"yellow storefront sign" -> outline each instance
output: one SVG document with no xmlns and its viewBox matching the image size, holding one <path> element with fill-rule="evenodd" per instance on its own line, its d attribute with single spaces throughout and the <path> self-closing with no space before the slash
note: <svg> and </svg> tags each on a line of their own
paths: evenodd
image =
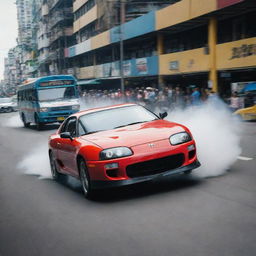
<svg viewBox="0 0 256 256">
<path fill-rule="evenodd" d="M 256 37 L 253 38 L 245 39 L 233 42 L 226 43 L 217 45 L 217 51 L 216 55 L 217 59 L 217 69 L 219 70 L 232 69 L 249 67 L 256 66 Z"/>
</svg>

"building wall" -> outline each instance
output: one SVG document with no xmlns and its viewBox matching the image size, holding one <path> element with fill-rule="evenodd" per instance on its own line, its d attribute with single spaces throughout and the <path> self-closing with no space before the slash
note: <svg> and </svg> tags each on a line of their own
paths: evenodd
<svg viewBox="0 0 256 256">
<path fill-rule="evenodd" d="M 159 74 L 162 75 L 174 75 L 187 73 L 204 72 L 209 71 L 209 55 L 205 54 L 204 48 L 198 48 L 200 49 L 189 50 L 187 51 L 168 54 L 164 54 L 159 57 Z"/>
<path fill-rule="evenodd" d="M 80 30 L 87 25 L 96 20 L 97 20 L 97 15 L 98 7 L 96 4 L 95 6 L 74 22 L 73 26 L 74 30 L 74 33 L 78 32 Z"/>
</svg>

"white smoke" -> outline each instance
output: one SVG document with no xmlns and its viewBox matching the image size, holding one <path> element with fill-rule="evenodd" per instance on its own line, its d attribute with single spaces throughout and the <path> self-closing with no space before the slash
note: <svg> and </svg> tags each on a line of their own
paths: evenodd
<svg viewBox="0 0 256 256">
<path fill-rule="evenodd" d="M 50 168 L 48 153 L 48 148 L 47 143 L 43 143 L 45 144 L 41 144 L 31 152 L 29 152 L 26 156 L 18 165 L 18 169 L 21 169 L 25 174 L 38 176 L 40 180 L 41 179 L 50 179 L 52 178 Z M 46 140 L 47 142 L 47 137 Z"/>
<path fill-rule="evenodd" d="M 214 101 L 206 103 L 198 107 L 192 107 L 183 111 L 179 110 L 169 113 L 168 120 L 183 124 L 189 128 L 196 142 L 198 159 L 201 163 L 201 167 L 195 170 L 194 174 L 203 177 L 212 177 L 224 174 L 231 166 L 234 163 L 241 152 L 240 144 L 240 125 L 238 120 L 232 116 L 230 111 L 226 107 L 220 100 L 215 99 Z"/>
<path fill-rule="evenodd" d="M 235 162 L 241 151 L 239 143 L 240 141 L 240 126 L 239 121 L 234 118 L 229 111 L 220 100 L 212 102 L 208 102 L 198 107 L 190 108 L 183 110 L 176 110 L 169 113 L 168 120 L 183 124 L 190 129 L 196 142 L 198 158 L 201 163 L 201 167 L 195 170 L 193 174 L 203 177 L 212 177 L 224 174 L 231 166 Z M 51 178 L 51 174 L 48 156 L 48 151 L 47 144 L 40 144 L 37 149 L 30 153 L 19 163 L 18 168 L 23 170 L 26 174 L 37 175 L 41 178 Z M 101 104 L 94 105 L 82 104 L 81 110 L 93 107 L 104 106 L 114 104 L 113 102 L 106 101 L 102 101 Z M 16 116 L 10 123 L 16 124 Z"/>
<path fill-rule="evenodd" d="M 16 114 L 8 119 L 6 123 L 2 124 L 6 127 L 22 127 L 23 125 L 23 124 L 20 118 L 18 113 L 16 113 Z"/>
</svg>

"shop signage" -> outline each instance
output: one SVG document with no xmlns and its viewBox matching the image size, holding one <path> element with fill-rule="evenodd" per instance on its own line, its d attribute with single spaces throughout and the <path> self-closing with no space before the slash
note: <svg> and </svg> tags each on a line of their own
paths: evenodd
<svg viewBox="0 0 256 256">
<path fill-rule="evenodd" d="M 178 70 L 179 68 L 179 62 L 177 61 L 172 61 L 170 62 L 169 63 L 169 70 Z"/>
<path fill-rule="evenodd" d="M 243 44 L 242 46 L 238 47 L 233 47 L 232 50 L 232 55 L 230 59 L 234 59 L 239 58 L 246 57 L 254 55 L 256 55 L 256 44 Z"/>
<path fill-rule="evenodd" d="M 148 73 L 147 58 L 138 58 L 140 59 L 136 59 L 136 69 L 138 74 L 146 74 Z"/>
<path fill-rule="evenodd" d="M 124 61 L 123 66 L 123 72 L 124 76 L 130 76 L 131 74 L 131 61 L 127 60 L 128 61 Z"/>
<path fill-rule="evenodd" d="M 112 71 L 111 69 L 112 72 L 111 73 L 112 77 L 116 77 L 120 75 L 120 71 L 119 73 L 120 69 L 120 62 L 118 61 L 114 62 L 112 62 L 111 67 Z"/>
</svg>

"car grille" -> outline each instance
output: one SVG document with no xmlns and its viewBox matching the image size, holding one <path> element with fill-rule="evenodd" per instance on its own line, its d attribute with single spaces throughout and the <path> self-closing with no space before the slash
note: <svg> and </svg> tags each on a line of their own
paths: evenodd
<svg viewBox="0 0 256 256">
<path fill-rule="evenodd" d="M 72 110 L 72 106 L 64 106 L 62 107 L 52 107 L 50 108 L 52 112 L 53 111 L 62 111 L 65 110 L 63 111 Z"/>
<path fill-rule="evenodd" d="M 126 171 L 128 176 L 132 178 L 156 174 L 164 172 L 170 170 L 175 169 L 183 165 L 185 159 L 184 154 L 175 154 L 177 155 L 172 155 L 167 157 L 151 160 L 134 164 L 127 166 Z"/>
</svg>

